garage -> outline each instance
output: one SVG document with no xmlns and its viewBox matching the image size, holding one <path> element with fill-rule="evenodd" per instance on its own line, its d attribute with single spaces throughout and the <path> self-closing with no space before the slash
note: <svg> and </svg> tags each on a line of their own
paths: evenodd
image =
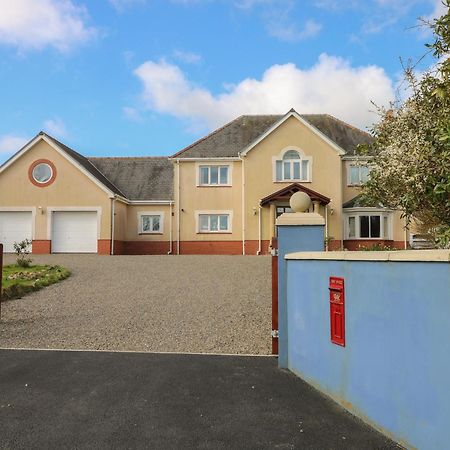
<svg viewBox="0 0 450 450">
<path fill-rule="evenodd" d="M 97 211 L 52 211 L 52 244 L 51 242 L 52 253 L 97 253 L 98 225 L 98 220 Z"/>
<path fill-rule="evenodd" d="M 14 252 L 14 243 L 22 241 L 26 239 L 32 240 L 32 211 L 2 211 L 0 214 L 0 242 L 4 246 L 3 251 L 6 253 L 10 253 Z"/>
</svg>

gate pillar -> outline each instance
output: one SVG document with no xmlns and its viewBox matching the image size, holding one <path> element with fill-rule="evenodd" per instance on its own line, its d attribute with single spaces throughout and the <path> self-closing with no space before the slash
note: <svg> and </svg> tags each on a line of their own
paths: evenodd
<svg viewBox="0 0 450 450">
<path fill-rule="evenodd" d="M 316 212 L 307 212 L 311 204 L 311 199 L 305 192 L 298 192 L 293 194 L 290 200 L 290 205 L 294 212 L 292 213 L 285 213 L 278 217 L 276 222 L 278 238 L 278 349 L 279 355 L 278 364 L 280 368 L 288 368 L 287 312 L 286 285 L 286 263 L 284 258 L 286 254 L 295 252 L 308 251 L 324 251 L 325 243 L 325 218 Z"/>
</svg>

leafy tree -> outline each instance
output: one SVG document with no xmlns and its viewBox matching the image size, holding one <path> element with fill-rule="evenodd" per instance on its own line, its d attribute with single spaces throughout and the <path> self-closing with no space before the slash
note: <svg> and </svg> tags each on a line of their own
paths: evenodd
<svg viewBox="0 0 450 450">
<path fill-rule="evenodd" d="M 418 76 L 411 67 L 405 68 L 405 78 L 408 83 L 411 94 L 407 100 L 389 110 L 380 109 L 381 120 L 372 130 L 376 141 L 368 147 L 361 149 L 361 153 L 369 152 L 375 154 L 370 179 L 363 187 L 363 196 L 366 202 L 378 202 L 388 207 L 401 210 L 408 223 L 414 221 L 422 231 L 428 233 L 435 238 L 437 245 L 441 247 L 450 247 L 450 57 L 450 0 L 442 0 L 447 9 L 447 13 L 427 24 L 433 30 L 435 42 L 425 45 L 437 60 L 433 68 Z"/>
</svg>

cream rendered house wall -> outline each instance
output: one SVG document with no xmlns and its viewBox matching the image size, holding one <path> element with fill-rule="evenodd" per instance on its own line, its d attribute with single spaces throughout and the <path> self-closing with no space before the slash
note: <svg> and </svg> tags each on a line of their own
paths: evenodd
<svg viewBox="0 0 450 450">
<path fill-rule="evenodd" d="M 180 241 L 238 241 L 242 239 L 241 204 L 242 169 L 241 171 L 241 161 L 208 160 L 196 161 L 182 161 L 178 164 L 174 161 L 174 171 L 175 223 L 179 213 L 180 221 Z M 197 211 L 232 211 L 231 233 L 197 233 L 196 215 Z M 231 186 L 215 187 L 197 186 L 198 164 L 205 165 L 229 164 L 231 168 Z M 182 189 L 178 190 L 178 169 L 179 171 L 179 183 Z"/>
<path fill-rule="evenodd" d="M 171 209 L 170 205 L 128 205 L 127 210 L 127 226 L 125 240 L 130 241 L 169 241 L 170 237 L 171 225 L 172 225 L 172 236 L 173 234 L 173 225 L 174 221 L 172 216 L 172 224 L 171 223 Z M 153 214 L 162 213 L 163 217 L 163 228 L 162 233 L 149 234 L 145 233 L 145 234 L 140 233 L 140 226 L 138 218 L 140 214 L 146 214 L 144 213 Z"/>
<path fill-rule="evenodd" d="M 86 207 L 101 208 L 100 233 L 99 239 L 110 239 L 111 215 L 111 200 L 106 192 L 104 191 L 57 151 L 44 141 L 40 141 L 3 171 L 0 177 L 0 207 L 36 207 L 35 240 L 49 240 L 48 227 L 48 207 Z M 57 174 L 53 183 L 45 187 L 38 187 L 31 183 L 28 176 L 28 171 L 31 164 L 38 159 L 48 159 L 55 165 Z M 43 210 L 37 210 L 40 205 Z"/>
<path fill-rule="evenodd" d="M 311 181 L 299 183 L 332 199 L 328 207 L 333 210 L 333 214 L 328 216 L 329 228 L 329 235 L 340 241 L 342 226 L 342 200 L 341 159 L 336 150 L 310 129 L 294 117 L 289 118 L 248 153 L 244 161 L 246 185 L 245 199 L 246 240 L 258 240 L 258 217 L 253 210 L 259 206 L 259 200 L 291 184 L 293 181 L 279 182 L 273 182 L 273 157 L 280 155 L 282 151 L 289 148 L 302 150 L 306 156 L 312 156 Z M 262 212 L 262 239 L 267 240 L 271 239 L 270 226 L 271 220 L 269 208 L 265 207 Z M 320 213 L 325 214 L 323 207 Z"/>
</svg>

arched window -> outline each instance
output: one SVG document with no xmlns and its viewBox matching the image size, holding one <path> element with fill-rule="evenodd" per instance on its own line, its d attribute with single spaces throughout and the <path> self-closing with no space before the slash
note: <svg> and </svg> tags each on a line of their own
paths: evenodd
<svg viewBox="0 0 450 450">
<path fill-rule="evenodd" d="M 283 154 L 282 159 L 276 160 L 276 181 L 310 181 L 310 158 L 302 157 L 298 151 L 294 150 L 288 150 Z"/>
</svg>

